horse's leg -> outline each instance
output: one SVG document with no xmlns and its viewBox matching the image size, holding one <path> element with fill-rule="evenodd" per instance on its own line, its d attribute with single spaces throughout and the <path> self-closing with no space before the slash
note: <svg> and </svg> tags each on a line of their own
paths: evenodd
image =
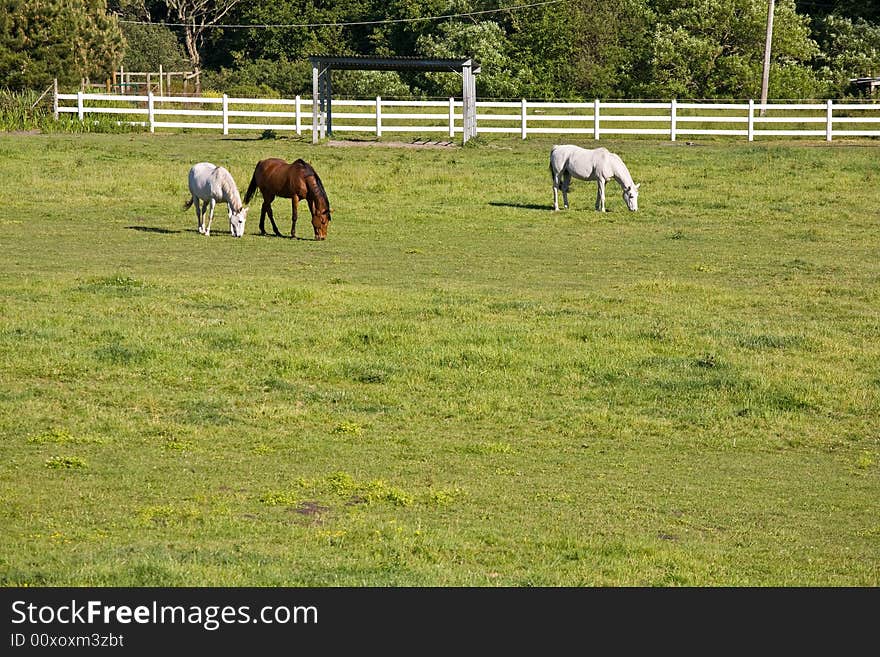
<svg viewBox="0 0 880 657">
<path fill-rule="evenodd" d="M 266 235 L 265 226 L 265 219 L 267 212 L 267 208 L 271 207 L 264 199 L 261 207 L 261 211 L 259 225 L 260 235 Z"/>
<path fill-rule="evenodd" d="M 292 217 L 291 238 L 295 238 L 295 229 L 298 217 L 297 213 L 299 200 L 298 196 L 294 195 L 292 198 Z"/>
<path fill-rule="evenodd" d="M 558 196 L 559 178 L 557 173 L 551 168 L 551 173 L 553 196 L 553 211 L 559 211 L 558 202 Z"/>
<path fill-rule="evenodd" d="M 264 205 L 266 208 L 268 217 L 271 223 L 275 235 L 280 237 L 283 236 L 279 230 L 274 219 L 274 214 L 272 210 L 271 203 L 273 199 L 274 201 L 274 196 L 272 196 L 269 201 L 264 203 Z"/>
<path fill-rule="evenodd" d="M 197 223 L 197 230 L 201 235 L 204 231 L 202 223 L 202 217 L 201 208 L 202 208 L 200 200 L 196 197 L 194 197 L 194 206 L 196 215 Z"/>
<path fill-rule="evenodd" d="M 570 185 L 571 180 L 571 176 L 570 172 L 566 169 L 563 173 L 562 187 L 564 208 L 567 209 L 569 208 L 568 193 Z"/>
<path fill-rule="evenodd" d="M 605 180 L 600 176 L 597 180 L 597 191 L 596 210 L 601 212 L 605 212 Z"/>
<path fill-rule="evenodd" d="M 281 235 L 276 226 L 273 215 L 271 204 L 275 197 L 276 196 L 264 193 L 262 206 L 261 207 L 261 212 L 259 228 L 262 235 L 266 235 L 265 224 L 265 218 L 268 216 L 272 224 L 273 229 L 276 235 Z"/>
<path fill-rule="evenodd" d="M 211 198 L 211 200 L 206 203 L 209 209 L 209 213 L 207 225 L 204 233 L 206 236 L 210 236 L 210 231 L 214 216 L 216 203 L 215 199 Z"/>
</svg>

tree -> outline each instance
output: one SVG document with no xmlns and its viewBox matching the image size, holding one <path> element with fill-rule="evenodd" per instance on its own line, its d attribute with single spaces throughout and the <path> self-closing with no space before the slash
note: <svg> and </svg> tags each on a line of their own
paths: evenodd
<svg viewBox="0 0 880 657">
<path fill-rule="evenodd" d="M 660 0 L 653 3 L 658 19 L 654 32 L 649 77 L 644 87 L 645 94 L 657 97 L 713 98 L 721 97 L 734 98 L 757 97 L 760 91 L 762 67 L 766 33 L 767 5 L 764 0 Z M 770 85 L 770 96 L 775 97 L 808 97 L 820 91 L 821 83 L 808 64 L 819 51 L 817 44 L 809 36 L 809 18 L 796 13 L 794 0 L 780 0 L 776 5 L 773 34 Z"/>
<path fill-rule="evenodd" d="M 421 55 L 436 58 L 459 58 L 472 57 L 485 69 L 475 78 L 478 94 L 497 98 L 519 96 L 523 83 L 530 79 L 531 73 L 528 68 L 511 58 L 509 42 L 500 26 L 491 20 L 471 24 L 451 22 L 441 24 L 434 34 L 420 37 L 417 43 L 417 49 Z M 433 83 L 432 93 L 446 95 L 461 94 L 461 81 L 458 77 L 447 74 L 430 73 L 425 77 Z"/>
<path fill-rule="evenodd" d="M 189 61 L 182 48 L 175 34 L 166 26 L 157 23 L 148 25 L 138 24 L 123 24 L 122 29 L 125 40 L 125 48 L 123 64 L 128 71 L 157 71 L 160 65 L 166 70 L 182 70 L 189 65 Z"/>
<path fill-rule="evenodd" d="M 3 10 L 0 14 L 0 85 L 13 89 L 44 88 L 56 78 L 63 84 L 79 84 L 82 77 L 107 78 L 121 60 L 124 42 L 116 18 L 107 14 L 106 0 L 3 0 Z"/>
<path fill-rule="evenodd" d="M 537 86 L 532 91 L 533 95 L 584 98 L 623 96 L 640 81 L 641 72 L 646 69 L 653 21 L 653 15 L 645 0 L 569 0 L 563 12 L 553 5 L 510 13 L 509 37 L 515 48 L 515 58 L 526 61 L 535 75 Z"/>
<path fill-rule="evenodd" d="M 184 25 L 184 45 L 193 71 L 199 71 L 201 67 L 201 56 L 200 51 L 204 43 L 206 30 L 219 23 L 240 0 L 165 0 L 171 15 Z M 200 92 L 200 82 L 197 76 L 196 81 L 196 92 Z"/>
<path fill-rule="evenodd" d="M 854 21 L 862 19 L 868 22 L 880 22 L 880 4 L 875 0 L 796 0 L 796 5 L 805 14 L 809 14 L 814 18 L 821 18 L 833 14 L 837 16 L 849 18 Z"/>
<path fill-rule="evenodd" d="M 844 95 L 849 91 L 850 79 L 865 76 L 880 76 L 880 24 L 870 23 L 862 19 L 854 20 L 832 14 L 814 22 L 814 31 L 821 50 L 815 61 L 822 75 L 828 80 L 830 87 L 835 95 Z"/>
</svg>

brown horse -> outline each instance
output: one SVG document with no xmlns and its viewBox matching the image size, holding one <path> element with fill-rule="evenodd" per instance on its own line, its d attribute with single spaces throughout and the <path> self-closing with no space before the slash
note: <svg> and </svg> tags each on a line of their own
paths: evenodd
<svg viewBox="0 0 880 657">
<path fill-rule="evenodd" d="M 331 219 L 331 208 L 320 177 L 310 164 L 299 158 L 291 164 L 279 158 L 269 158 L 258 162 L 245 195 L 244 204 L 249 203 L 258 187 L 263 198 L 259 227 L 261 234 L 266 234 L 264 226 L 265 216 L 269 216 L 275 235 L 282 236 L 274 220 L 271 204 L 276 197 L 292 199 L 292 220 L 291 237 L 295 238 L 298 202 L 306 198 L 310 211 L 316 240 L 326 240 L 328 225 Z"/>
</svg>

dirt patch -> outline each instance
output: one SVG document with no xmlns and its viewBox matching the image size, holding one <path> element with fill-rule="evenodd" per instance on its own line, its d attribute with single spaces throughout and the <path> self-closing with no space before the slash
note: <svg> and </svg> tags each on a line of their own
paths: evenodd
<svg viewBox="0 0 880 657">
<path fill-rule="evenodd" d="M 328 506 L 324 506 L 315 501 L 304 501 L 292 510 L 296 513 L 310 518 L 314 521 L 318 522 L 324 514 L 330 510 Z"/>
<path fill-rule="evenodd" d="M 423 140 L 419 139 L 410 142 L 394 141 L 364 140 L 331 140 L 327 142 L 327 146 L 344 147 L 356 147 L 379 146 L 399 148 L 439 148 L 443 149 L 454 148 L 458 145 L 451 141 L 443 141 Z"/>
</svg>

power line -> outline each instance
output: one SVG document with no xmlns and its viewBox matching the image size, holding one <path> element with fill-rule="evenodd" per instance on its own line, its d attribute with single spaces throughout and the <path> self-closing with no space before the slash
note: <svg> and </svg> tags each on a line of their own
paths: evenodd
<svg viewBox="0 0 880 657">
<path fill-rule="evenodd" d="M 298 28 L 341 27 L 375 25 L 418 22 L 462 18 L 517 10 L 542 6 L 557 4 L 566 0 L 548 0 L 541 2 L 504 8 L 461 13 L 415 18 L 386 19 L 367 21 L 282 24 L 220 24 L 206 25 L 205 27 L 232 29 Z M 162 25 L 168 27 L 186 27 L 188 23 L 176 23 L 128 20 L 124 19 L 118 19 L 118 23 L 142 25 Z"/>
</svg>

